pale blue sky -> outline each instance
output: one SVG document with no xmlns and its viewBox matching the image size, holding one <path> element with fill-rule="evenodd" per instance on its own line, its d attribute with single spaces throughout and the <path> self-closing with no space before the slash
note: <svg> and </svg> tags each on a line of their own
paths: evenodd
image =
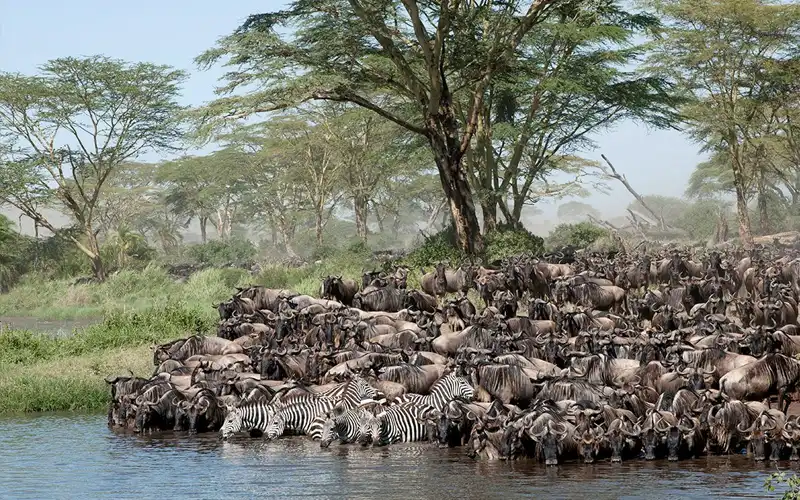
<svg viewBox="0 0 800 500">
<path fill-rule="evenodd" d="M 283 2 L 275 1 L 236 0 L 228 2 L 205 0 L 139 0 L 132 3 L 94 0 L 0 0 L 0 70 L 34 74 L 37 66 L 49 59 L 60 57 L 100 54 L 132 61 L 139 60 L 171 65 L 191 72 L 191 79 L 186 83 L 183 100 L 186 104 L 197 105 L 213 98 L 213 87 L 221 71 L 217 68 L 201 73 L 193 64 L 194 57 L 214 44 L 218 38 L 231 32 L 250 14 L 278 9 Z M 597 138 L 599 149 L 585 155 L 599 160 L 604 152 L 620 171 L 626 174 L 632 185 L 643 194 L 681 195 L 689 174 L 700 159 L 697 146 L 680 133 L 672 131 L 650 131 L 634 123 L 624 123 L 611 132 Z M 592 196 L 588 201 L 611 216 L 620 213 L 632 198 L 620 185 L 614 185 L 610 196 Z M 554 208 L 543 206 L 545 219 L 554 219 Z"/>
</svg>

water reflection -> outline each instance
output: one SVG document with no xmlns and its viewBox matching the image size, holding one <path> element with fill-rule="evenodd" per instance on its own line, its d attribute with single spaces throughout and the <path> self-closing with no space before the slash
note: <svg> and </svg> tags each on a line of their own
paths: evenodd
<svg viewBox="0 0 800 500">
<path fill-rule="evenodd" d="M 0 496 L 15 498 L 165 498 L 169 497 L 232 498 L 307 496 L 318 498 L 507 498 L 697 498 L 764 497 L 763 480 L 775 468 L 767 464 L 757 464 L 743 456 L 711 457 L 677 463 L 633 461 L 620 464 L 598 463 L 590 465 L 574 464 L 548 468 L 534 462 L 475 462 L 467 458 L 462 450 L 432 448 L 416 444 L 377 449 L 335 445 L 325 451 L 305 438 L 292 438 L 271 442 L 245 439 L 222 442 L 215 436 L 166 433 L 142 436 L 108 431 L 103 415 L 49 414 L 0 419 Z M 781 468 L 792 468 L 796 465 L 782 461 Z"/>
</svg>

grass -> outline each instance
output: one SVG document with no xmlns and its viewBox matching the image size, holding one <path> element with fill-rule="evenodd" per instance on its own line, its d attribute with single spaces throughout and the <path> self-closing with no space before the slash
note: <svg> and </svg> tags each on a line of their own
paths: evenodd
<svg viewBox="0 0 800 500">
<path fill-rule="evenodd" d="M 234 269 L 209 269 L 194 274 L 184 283 L 175 282 L 159 267 L 151 266 L 141 271 L 124 271 L 110 277 L 105 283 L 72 285 L 72 280 L 48 281 L 31 275 L 8 293 L 0 296 L 0 316 L 28 317 L 45 320 L 98 319 L 99 323 L 73 331 L 73 335 L 61 336 L 24 330 L 0 330 L 0 413 L 65 410 L 104 410 L 108 405 L 109 389 L 104 380 L 106 376 L 126 373 L 129 369 L 138 375 L 149 375 L 152 371 L 151 345 L 199 332 L 214 332 L 218 316 L 212 305 L 231 296 L 235 287 L 256 284 L 279 288 L 289 288 L 304 294 L 318 295 L 322 277 L 330 274 L 341 275 L 359 280 L 369 256 L 361 252 L 351 252 L 333 257 L 317 264 L 300 268 L 268 267 L 258 276 L 250 276 L 246 271 Z"/>
<path fill-rule="evenodd" d="M 185 303 L 177 302 L 139 312 L 111 312 L 101 323 L 84 328 L 69 336 L 59 337 L 30 331 L 10 330 L 0 331 L 0 413 L 12 412 L 63 410 L 101 410 L 108 404 L 109 391 L 104 379 L 108 375 L 123 374 L 130 370 L 139 375 L 148 375 L 153 371 L 150 345 L 190 335 L 197 331 L 206 332 L 213 331 L 215 322 L 211 314 L 201 313 Z"/>
<path fill-rule="evenodd" d="M 319 293 L 321 278 L 330 274 L 341 275 L 359 280 L 367 262 L 369 254 L 354 252 L 337 255 L 318 264 L 298 268 L 288 268 L 279 266 L 267 267 L 256 277 L 241 269 L 207 269 L 194 274 L 184 283 L 175 282 L 161 267 L 152 265 L 141 271 L 122 271 L 110 277 L 102 284 L 73 284 L 74 280 L 44 280 L 41 276 L 31 275 L 26 277 L 8 293 L 0 295 L 0 316 L 25 317 L 54 320 L 99 319 L 112 314 L 148 310 L 165 306 L 172 303 L 181 303 L 211 319 L 216 313 L 211 305 L 231 297 L 235 286 L 258 284 L 276 288 L 290 288 L 300 293 L 315 295 Z"/>
<path fill-rule="evenodd" d="M 107 408 L 109 397 L 109 388 L 103 379 L 109 375 L 126 374 L 129 369 L 139 376 L 149 376 L 152 372 L 152 355 L 149 346 L 110 349 L 88 354 L 55 358 L 25 365 L 0 365 L 0 413 L 69 410 L 103 410 Z"/>
</svg>

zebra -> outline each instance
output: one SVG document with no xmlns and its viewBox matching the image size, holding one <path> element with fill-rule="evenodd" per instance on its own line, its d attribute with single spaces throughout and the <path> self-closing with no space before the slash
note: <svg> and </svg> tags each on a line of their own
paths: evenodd
<svg viewBox="0 0 800 500">
<path fill-rule="evenodd" d="M 358 440 L 360 444 L 365 445 L 371 442 L 373 446 L 403 442 L 422 441 L 428 437 L 428 430 L 427 420 L 437 411 L 432 407 L 412 402 L 397 404 L 376 415 L 368 414 L 360 423 Z"/>
<path fill-rule="evenodd" d="M 349 443 L 356 442 L 360 434 L 361 421 L 373 415 L 363 407 L 365 404 L 376 403 L 381 403 L 376 401 L 368 400 L 362 402 L 360 406 L 347 410 L 337 407 L 327 414 L 319 416 L 312 425 L 312 429 L 311 434 L 313 439 L 320 439 L 320 448 L 327 448 L 333 440 L 338 440 L 343 443 Z"/>
<path fill-rule="evenodd" d="M 331 410 L 335 405 L 333 400 L 326 398 L 318 398 L 318 399 L 301 403 L 293 404 L 279 409 L 272 417 L 267 425 L 265 433 L 265 437 L 270 440 L 282 436 L 288 429 L 299 434 L 309 434 L 311 431 L 311 425 L 318 416 Z"/>
<path fill-rule="evenodd" d="M 426 395 L 422 395 L 410 393 L 404 394 L 397 399 L 397 403 L 415 402 L 422 405 L 430 406 L 441 412 L 448 403 L 456 398 L 462 398 L 468 401 L 472 400 L 474 396 L 474 389 L 465 378 L 458 376 L 453 372 L 437 380 L 430 389 L 430 394 Z"/>
<path fill-rule="evenodd" d="M 282 400 L 277 396 L 273 400 L 272 404 L 277 409 L 284 408 L 288 406 L 316 401 L 323 399 L 329 400 L 348 409 L 353 408 L 359 404 L 364 398 L 371 399 L 377 397 L 377 390 L 372 387 L 365 379 L 356 376 L 348 381 L 337 385 L 335 387 L 319 393 L 310 393 L 294 395 L 288 397 Z"/>
<path fill-rule="evenodd" d="M 344 382 L 322 392 L 309 392 L 291 395 L 284 397 L 279 393 L 271 400 L 271 405 L 277 409 L 283 408 L 292 405 L 304 403 L 319 400 L 320 398 L 338 401 L 346 389 L 348 383 Z"/>
<path fill-rule="evenodd" d="M 223 439 L 227 439 L 235 433 L 243 431 L 251 431 L 255 430 L 264 433 L 267 429 L 268 423 L 277 410 L 269 404 L 260 401 L 259 403 L 247 404 L 230 409 L 224 421 L 220 431 Z"/>
</svg>

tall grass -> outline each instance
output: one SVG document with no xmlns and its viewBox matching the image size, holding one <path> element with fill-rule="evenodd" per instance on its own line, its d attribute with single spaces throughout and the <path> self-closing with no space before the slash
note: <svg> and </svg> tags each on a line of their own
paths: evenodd
<svg viewBox="0 0 800 500">
<path fill-rule="evenodd" d="M 108 404 L 109 391 L 103 379 L 108 375 L 133 371 L 139 375 L 149 374 L 153 369 L 150 345 L 190 335 L 196 332 L 211 333 L 216 323 L 212 317 L 202 314 L 183 303 L 169 303 L 165 306 L 138 312 L 119 312 L 109 314 L 103 322 L 75 332 L 72 336 L 59 337 L 30 331 L 8 330 L 0 331 L 0 412 L 90 409 L 102 409 Z"/>
<path fill-rule="evenodd" d="M 373 268 L 368 261 L 369 254 L 352 252 L 338 255 L 317 264 L 296 268 L 277 266 L 266 267 L 258 276 L 252 276 L 246 271 L 239 269 L 207 269 L 194 274 L 184 283 L 175 282 L 161 267 L 151 265 L 140 271 L 126 270 L 109 277 L 103 284 L 73 284 L 73 280 L 45 281 L 42 276 L 34 275 L 27 276 L 7 294 L 0 295 L 0 316 L 22 316 L 53 320 L 62 320 L 88 318 L 100 318 L 113 313 L 139 311 L 166 306 L 171 303 L 181 303 L 210 317 L 215 314 L 212 305 L 231 297 L 235 287 L 256 284 L 277 288 L 289 288 L 301 293 L 315 295 L 319 293 L 321 278 L 329 274 L 340 275 L 359 280 L 363 270 Z"/>
<path fill-rule="evenodd" d="M 153 369 L 150 345 L 188 336 L 197 332 L 212 333 L 218 320 L 217 311 L 211 306 L 232 296 L 235 287 L 256 284 L 277 288 L 288 288 L 304 294 L 318 295 L 322 276 L 337 275 L 359 280 L 364 270 L 378 269 L 380 265 L 369 261 L 369 252 L 357 249 L 302 268 L 266 267 L 257 277 L 239 269 L 209 269 L 196 273 L 183 283 L 176 282 L 161 267 L 149 266 L 140 271 L 121 271 L 101 284 L 73 284 L 68 280 L 46 281 L 36 276 L 29 276 L 7 294 L 0 295 L 0 316 L 26 316 L 43 319 L 65 319 L 94 318 L 101 321 L 62 337 L 22 330 L 0 330 L 0 412 L 84 409 L 101 409 L 107 407 L 109 392 L 103 377 L 132 370 L 138 375 L 149 374 Z M 410 286 L 418 282 L 419 270 L 409 276 Z"/>
<path fill-rule="evenodd" d="M 25 365 L 0 364 L 0 413 L 69 410 L 102 410 L 107 408 L 110 395 L 108 386 L 103 379 L 108 375 L 127 374 L 129 369 L 139 376 L 149 376 L 152 371 L 152 357 L 148 346 L 111 349 L 78 356 L 61 357 Z"/>
</svg>

